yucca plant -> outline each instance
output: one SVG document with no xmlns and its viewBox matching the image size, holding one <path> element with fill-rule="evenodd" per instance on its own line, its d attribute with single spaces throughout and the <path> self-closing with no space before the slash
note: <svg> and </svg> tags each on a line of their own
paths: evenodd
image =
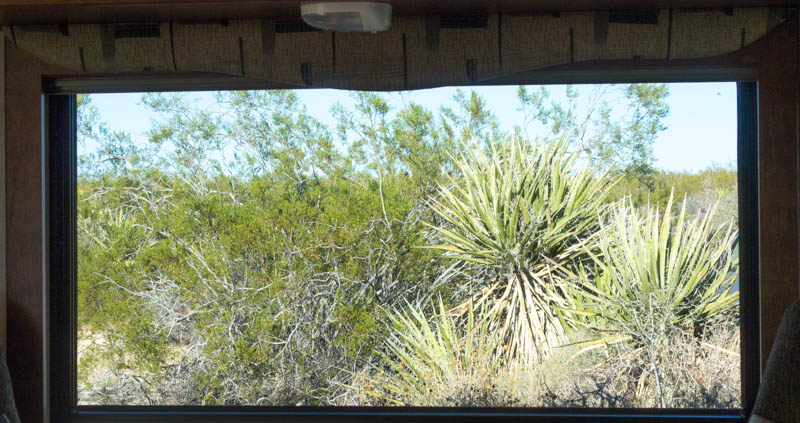
<svg viewBox="0 0 800 423">
<path fill-rule="evenodd" d="M 479 150 L 469 150 L 453 160 L 461 177 L 450 178 L 448 186 L 440 186 L 438 199 L 433 202 L 432 208 L 443 224 L 432 225 L 443 243 L 428 247 L 445 251 L 448 257 L 493 268 L 499 276 L 486 284 L 480 292 L 475 292 L 469 302 L 486 311 L 482 316 L 500 336 L 500 346 L 508 360 L 517 360 L 524 363 L 534 363 L 544 358 L 563 339 L 564 327 L 553 307 L 566 304 L 554 270 L 568 268 L 584 256 L 583 241 L 599 227 L 598 219 L 603 213 L 603 201 L 611 186 L 605 175 L 596 175 L 590 169 L 578 168 L 575 155 L 568 152 L 566 140 L 562 139 L 551 143 L 538 143 L 531 146 L 517 141 L 493 147 L 488 155 Z M 465 310 L 466 303 L 459 308 Z"/>
<path fill-rule="evenodd" d="M 699 331 L 705 326 L 733 312 L 738 304 L 738 292 L 732 291 L 738 271 L 738 255 L 735 251 L 738 232 L 732 222 L 723 226 L 714 227 L 712 223 L 717 206 L 692 218 L 686 216 L 686 199 L 682 203 L 678 216 L 674 215 L 674 202 L 671 196 L 663 213 L 656 208 L 648 207 L 643 216 L 627 201 L 623 200 L 595 237 L 596 250 L 584 250 L 592 259 L 592 268 L 581 271 L 580 282 L 571 290 L 574 303 L 582 306 L 566 312 L 604 333 L 622 335 L 640 344 L 652 341 L 643 321 L 657 314 L 664 328 Z"/>
<path fill-rule="evenodd" d="M 387 342 L 387 354 L 381 354 L 381 365 L 373 367 L 370 376 L 355 376 L 359 384 L 358 391 L 367 398 L 395 405 L 438 406 L 452 406 L 497 405 L 503 395 L 491 385 L 500 367 L 495 348 L 497 337 L 491 331 L 487 321 L 476 320 L 471 306 L 467 309 L 465 322 L 460 322 L 448 311 L 440 300 L 432 320 L 421 311 L 410 305 L 407 311 L 395 311 L 389 314 L 394 334 Z"/>
<path fill-rule="evenodd" d="M 584 351 L 615 343 L 631 348 L 640 363 L 636 392 L 638 397 L 644 398 L 649 390 L 657 393 L 657 403 L 662 407 L 670 406 L 669 389 L 665 384 L 664 375 L 677 368 L 671 358 L 672 342 L 682 337 L 693 336 L 700 341 L 704 328 L 731 316 L 738 304 L 739 293 L 733 291 L 739 260 L 735 248 L 737 232 L 732 221 L 723 226 L 713 227 L 716 206 L 692 218 L 686 217 L 686 199 L 682 203 L 678 217 L 674 215 L 673 199 L 671 195 L 663 214 L 658 208 L 647 207 L 643 217 L 628 200 L 623 200 L 596 236 L 595 251 L 585 250 L 593 259 L 590 268 L 579 271 L 578 283 L 571 286 L 573 310 L 565 312 L 575 322 L 581 322 L 599 332 L 597 339 L 583 342 Z"/>
<path fill-rule="evenodd" d="M 700 340 L 705 327 L 733 316 L 738 303 L 738 292 L 733 291 L 738 269 L 738 254 L 734 252 L 737 232 L 733 223 L 716 227 L 712 225 L 716 208 L 691 218 L 686 216 L 686 199 L 682 203 L 678 216 L 674 215 L 672 195 L 663 213 L 656 208 L 647 207 L 643 215 L 632 206 L 629 200 L 623 200 L 596 236 L 595 250 L 585 250 L 592 259 L 592 264 L 578 273 L 577 281 L 571 288 L 573 310 L 562 310 L 573 322 L 582 323 L 597 331 L 599 336 L 595 339 L 579 343 L 584 351 L 616 343 L 638 353 L 642 372 L 638 377 L 637 396 L 648 390 L 655 390 L 662 407 L 669 406 L 662 379 L 666 366 L 673 368 L 675 363 L 664 362 L 663 357 L 668 357 L 675 339 L 688 336 Z M 646 388 L 651 379 L 653 388 Z"/>
</svg>

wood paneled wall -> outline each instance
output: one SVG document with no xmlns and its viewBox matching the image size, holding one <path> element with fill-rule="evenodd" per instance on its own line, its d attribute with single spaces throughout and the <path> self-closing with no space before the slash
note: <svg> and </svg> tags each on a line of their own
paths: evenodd
<svg viewBox="0 0 800 423">
<path fill-rule="evenodd" d="M 41 75 L 46 71 L 42 65 L 6 42 L 6 91 L 5 95 L 6 145 L 6 258 L 8 345 L 8 364 L 20 417 L 26 422 L 45 422 L 45 321 L 45 282 L 43 178 L 43 152 Z"/>
<path fill-rule="evenodd" d="M 48 421 L 47 396 L 45 254 L 45 228 L 43 132 L 42 76 L 56 74 L 57 70 L 49 69 L 6 41 L 5 56 L 5 191 L 6 259 L 8 343 L 9 362 L 17 403 L 22 420 L 27 423 Z M 710 64 L 748 65 L 756 68 L 759 84 L 759 184 L 762 335 L 762 356 L 766 360 L 784 310 L 798 297 L 800 289 L 800 226 L 798 172 L 798 58 L 798 20 L 794 19 L 783 24 L 763 39 L 737 53 L 709 61 L 696 62 L 699 69 Z M 603 64 L 575 64 L 576 68 L 595 66 L 591 72 L 603 72 Z"/>
<path fill-rule="evenodd" d="M 794 31 L 781 31 L 772 35 L 773 47 L 764 49 L 757 68 L 758 83 L 759 135 L 759 219 L 760 251 L 762 363 L 765 365 L 784 312 L 789 305 L 796 299 L 800 288 L 798 242 L 800 236 L 798 206 L 798 156 L 798 75 L 797 22 L 793 21 Z"/>
<path fill-rule="evenodd" d="M 44 152 L 42 76 L 60 72 L 55 69 L 34 59 L 26 53 L 16 48 L 6 40 L 5 45 L 5 168 L 5 215 L 6 243 L 5 248 L 7 305 L 6 309 L 8 364 L 20 417 L 25 422 L 42 422 L 47 420 L 47 360 L 46 349 L 47 339 L 46 288 L 46 243 L 44 197 L 45 193 L 44 178 L 45 161 Z"/>
</svg>

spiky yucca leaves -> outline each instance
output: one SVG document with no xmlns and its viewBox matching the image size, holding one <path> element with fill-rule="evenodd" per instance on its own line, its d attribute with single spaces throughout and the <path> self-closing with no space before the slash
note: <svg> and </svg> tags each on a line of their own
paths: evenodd
<svg viewBox="0 0 800 423">
<path fill-rule="evenodd" d="M 493 281 L 488 281 L 482 292 L 473 294 L 476 307 L 487 307 L 483 316 L 498 334 L 507 359 L 531 364 L 542 359 L 560 342 L 565 330 L 552 305 L 564 305 L 564 297 L 551 270 L 569 267 L 583 256 L 582 240 L 597 229 L 603 201 L 611 185 L 606 177 L 598 177 L 588 169 L 578 169 L 575 155 L 569 154 L 565 139 L 551 143 L 529 146 L 517 141 L 493 148 L 488 156 L 479 150 L 470 150 L 454 160 L 461 175 L 459 179 L 450 179 L 450 186 L 440 186 L 439 200 L 434 201 L 433 210 L 447 223 L 433 227 L 443 240 L 442 244 L 429 247 L 446 251 L 451 258 L 477 263 L 495 268 L 501 276 Z"/>
<path fill-rule="evenodd" d="M 673 199 L 671 196 L 663 213 L 649 206 L 643 216 L 628 202 L 621 202 L 609 221 L 596 236 L 597 253 L 587 250 L 593 261 L 593 269 L 581 271 L 580 283 L 572 290 L 574 301 L 581 308 L 567 312 L 574 320 L 583 322 L 599 330 L 604 335 L 592 343 L 598 346 L 611 341 L 631 340 L 637 346 L 659 346 L 667 342 L 671 333 L 690 330 L 697 333 L 705 326 L 734 311 L 738 304 L 738 292 L 732 292 L 738 271 L 738 255 L 734 251 L 738 232 L 731 221 L 728 225 L 713 227 L 713 221 L 717 206 L 692 218 L 686 217 L 686 199 L 682 203 L 678 216 L 674 215 Z"/>
<path fill-rule="evenodd" d="M 395 311 L 389 314 L 394 334 L 388 341 L 388 354 L 383 354 L 380 367 L 373 368 L 370 376 L 355 376 L 360 386 L 356 388 L 368 403 L 386 403 L 394 405 L 419 406 L 488 406 L 502 404 L 504 393 L 492 385 L 501 366 L 496 354 L 497 335 L 492 332 L 487 321 L 476 320 L 471 305 L 466 309 L 466 322 L 460 322 L 448 312 L 440 299 L 432 320 L 421 311 L 411 306 L 405 311 Z"/>
</svg>

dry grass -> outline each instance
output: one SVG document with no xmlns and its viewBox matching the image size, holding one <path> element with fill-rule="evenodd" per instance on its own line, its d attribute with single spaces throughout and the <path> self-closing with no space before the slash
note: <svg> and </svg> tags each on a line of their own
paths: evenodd
<svg viewBox="0 0 800 423">
<path fill-rule="evenodd" d="M 660 407 L 662 403 L 669 408 L 737 408 L 740 403 L 740 369 L 738 328 L 730 325 L 720 325 L 709 330 L 707 335 L 699 339 L 685 333 L 674 334 L 653 360 L 649 359 L 642 349 L 626 345 L 612 346 L 573 359 L 574 348 L 565 348 L 537 369 L 524 371 L 511 377 L 502 378 L 497 385 L 508 388 L 523 406 L 566 407 Z"/>
<path fill-rule="evenodd" d="M 405 395 L 405 405 L 423 406 L 496 407 L 659 407 L 662 402 L 669 408 L 735 408 L 740 406 L 739 334 L 738 327 L 728 324 L 708 328 L 705 336 L 698 338 L 686 333 L 676 333 L 652 361 L 644 354 L 643 349 L 625 345 L 612 346 L 576 356 L 579 347 L 558 347 L 547 361 L 536 367 L 504 366 L 492 374 L 462 369 L 447 379 L 450 383 L 426 383 L 424 391 Z M 380 381 L 392 378 L 389 372 L 361 378 L 357 396 L 353 395 L 345 405 L 393 405 L 385 399 L 394 394 L 384 389 Z"/>
<path fill-rule="evenodd" d="M 546 362 L 530 369 L 519 366 L 488 366 L 479 358 L 481 350 L 472 352 L 469 360 L 456 360 L 445 374 L 428 378 L 421 384 L 422 388 L 400 392 L 387 390 L 387 382 L 396 374 L 391 370 L 365 369 L 356 374 L 345 395 L 338 397 L 330 405 L 373 406 L 398 405 L 416 406 L 503 407 L 659 407 L 661 400 L 660 391 L 668 408 L 735 408 L 740 407 L 739 328 L 729 324 L 715 326 L 706 331 L 707 335 L 699 339 L 681 332 L 673 336 L 668 349 L 659 352 L 656 362 L 663 390 L 658 389 L 652 366 L 641 350 L 626 345 L 612 346 L 576 356 L 579 347 L 558 347 Z M 144 404 L 168 401 L 175 403 L 197 403 L 195 386 L 188 373 L 180 372 L 164 377 L 109 371 L 102 373 L 94 369 L 90 384 L 81 384 L 83 404 Z M 153 386 L 150 377 L 159 380 L 157 387 Z M 281 381 L 268 381 L 277 388 Z"/>
</svg>

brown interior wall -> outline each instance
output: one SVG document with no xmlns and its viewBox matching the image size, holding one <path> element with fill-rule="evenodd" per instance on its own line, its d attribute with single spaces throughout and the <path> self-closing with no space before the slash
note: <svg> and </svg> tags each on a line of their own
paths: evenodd
<svg viewBox="0 0 800 423">
<path fill-rule="evenodd" d="M 6 42 L 5 68 L 6 174 L 6 254 L 8 361 L 15 397 L 22 422 L 41 422 L 45 420 L 45 354 L 44 275 L 43 176 L 41 75 L 54 71 Z"/>
<path fill-rule="evenodd" d="M 0 249 L 6 245 L 5 218 L 5 206 L 6 202 L 5 183 L 5 117 L 4 113 L 5 99 L 5 68 L 4 64 L 5 56 L 5 41 L 0 44 Z M 7 326 L 6 315 L 6 259 L 5 254 L 0 253 L 0 347 L 5 351 Z"/>
<path fill-rule="evenodd" d="M 5 111 L 6 125 L 6 214 L 7 242 L 5 253 L 7 261 L 8 329 L 9 365 L 21 418 L 27 423 L 46 421 L 45 384 L 45 321 L 43 199 L 42 116 L 41 76 L 55 71 L 35 60 L 6 41 L 5 63 L 6 75 Z M 783 312 L 798 296 L 800 288 L 798 242 L 800 238 L 798 207 L 798 74 L 798 21 L 792 19 L 766 37 L 733 56 L 727 56 L 720 62 L 756 65 L 759 81 L 760 236 L 762 325 L 762 345 L 764 359 L 768 354 Z"/>
<path fill-rule="evenodd" d="M 39 65 L 14 48 L 9 46 L 6 50 L 6 158 L 6 212 L 7 242 L 5 254 L 7 259 L 8 331 L 8 364 L 20 416 L 26 421 L 43 421 L 43 304 L 42 193 L 41 104 Z"/>
<path fill-rule="evenodd" d="M 798 252 L 798 218 L 798 46 L 797 21 L 792 22 L 793 31 L 780 31 L 772 35 L 772 46 L 764 49 L 757 69 L 758 81 L 759 137 L 759 215 L 762 340 L 762 363 L 765 364 L 784 312 L 798 296 L 798 260 L 800 256 Z"/>
</svg>

